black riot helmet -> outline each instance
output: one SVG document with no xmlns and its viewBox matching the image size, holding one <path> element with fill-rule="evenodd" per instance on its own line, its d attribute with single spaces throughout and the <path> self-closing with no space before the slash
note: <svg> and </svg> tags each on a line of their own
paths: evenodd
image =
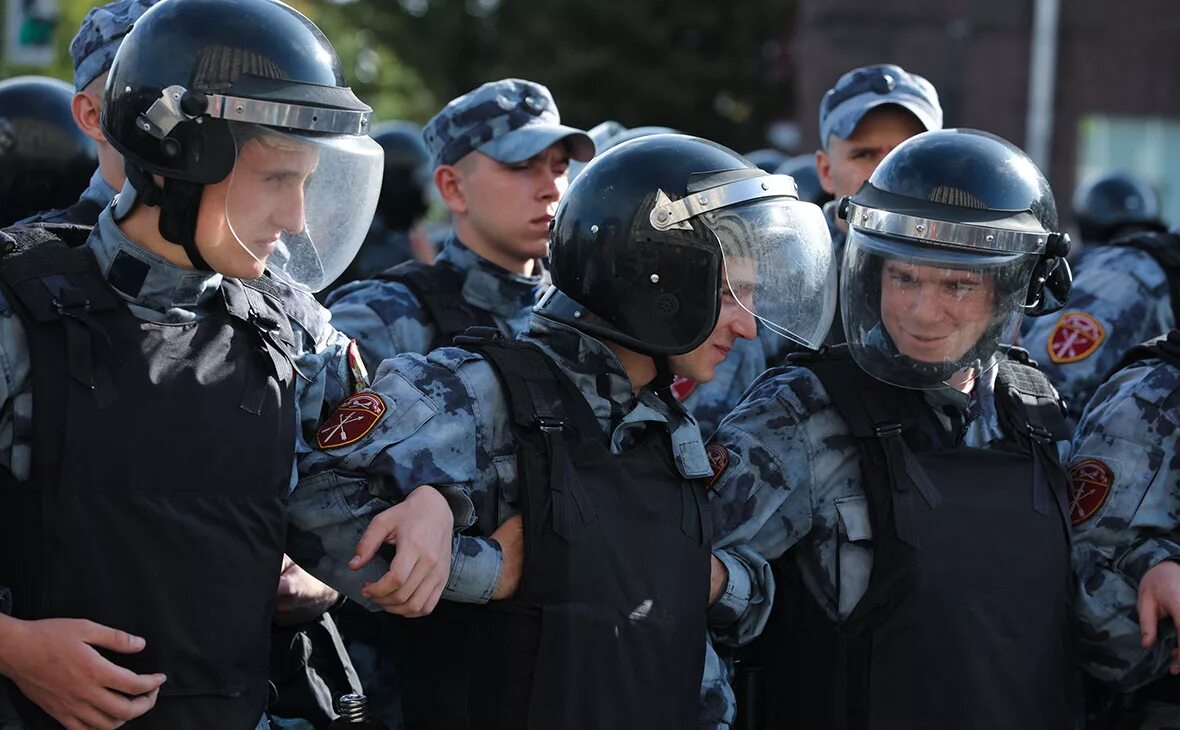
<svg viewBox="0 0 1180 730">
<path fill-rule="evenodd" d="M 94 143 L 80 131 L 73 120 L 71 105 L 74 90 L 70 85 L 52 78 L 37 76 L 22 76 L 0 81 L 0 226 L 6 226 L 42 211 L 65 207 L 74 203 L 85 189 L 98 164 Z"/>
<path fill-rule="evenodd" d="M 1123 173 L 1107 173 L 1085 180 L 1075 191 L 1073 202 L 1073 211 L 1083 242 L 1106 242 L 1124 233 L 1130 233 L 1136 230 L 1149 230 L 1162 231 L 1166 229 L 1161 219 L 1160 202 L 1154 190 L 1140 179 Z"/>
<path fill-rule="evenodd" d="M 194 242 L 195 225 L 204 187 L 228 181 L 226 219 L 238 242 L 273 274 L 315 290 L 334 280 L 352 258 L 367 232 L 379 189 L 382 150 L 368 136 L 371 109 L 347 87 L 337 54 L 319 29 L 299 12 L 276 0 L 164 0 L 145 12 L 122 42 L 109 72 L 101 125 L 108 140 L 124 156 L 127 176 L 139 203 L 161 207 L 160 232 L 168 240 L 183 246 L 196 267 L 208 269 Z M 279 158 L 296 177 L 306 175 L 301 185 L 286 185 L 289 195 L 303 198 L 288 200 L 278 244 L 263 245 L 270 234 L 252 221 L 257 203 L 253 178 Z M 235 176 L 236 165 L 248 159 L 248 172 Z M 125 202 L 115 213 L 125 215 L 129 206 Z M 162 188 L 151 176 L 163 177 Z"/>
<path fill-rule="evenodd" d="M 814 154 L 805 154 L 788 158 L 775 170 L 775 174 L 788 175 L 794 179 L 798 188 L 800 200 L 813 203 L 822 206 L 833 199 L 832 195 L 824 190 L 820 182 Z"/>
<path fill-rule="evenodd" d="M 840 214 L 850 225 L 841 280 L 841 303 L 846 335 L 854 358 L 863 369 L 882 380 L 905 387 L 938 387 L 957 373 L 973 378 L 995 364 L 999 343 L 1012 341 L 1023 315 L 1038 316 L 1061 308 L 1068 300 L 1071 278 L 1064 258 L 1069 250 L 1068 236 L 1059 232 L 1055 201 L 1044 175 L 1022 151 L 999 137 L 975 130 L 955 129 L 926 132 L 905 141 L 885 157 L 861 190 L 841 203 Z"/>
<path fill-rule="evenodd" d="M 427 196 L 430 180 L 430 155 L 421 136 L 421 128 L 409 121 L 389 121 L 374 127 L 372 137 L 381 147 L 384 152 L 384 171 L 377 213 L 386 228 L 393 231 L 407 231 L 428 211 Z"/>
<path fill-rule="evenodd" d="M 656 356 L 681 354 L 692 350 L 708 337 L 717 321 L 722 295 L 732 296 L 775 332 L 815 348 L 826 334 L 835 306 L 835 270 L 827 227 L 817 206 L 798 202 L 791 179 L 767 174 L 730 150 L 700 138 L 660 133 L 625 142 L 594 158 L 562 197 L 553 225 L 550 260 L 553 285 L 575 303 L 573 309 L 550 305 L 554 297 L 545 296 L 538 308 L 548 316 L 641 353 Z"/>
</svg>

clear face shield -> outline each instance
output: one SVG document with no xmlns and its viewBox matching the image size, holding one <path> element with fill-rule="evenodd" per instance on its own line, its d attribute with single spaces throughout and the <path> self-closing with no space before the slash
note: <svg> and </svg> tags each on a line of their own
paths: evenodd
<svg viewBox="0 0 1180 730">
<path fill-rule="evenodd" d="M 708 178 L 692 187 L 684 199 L 655 206 L 651 215 L 653 226 L 669 228 L 696 216 L 717 236 L 723 256 L 724 286 L 740 305 L 773 332 L 812 349 L 818 348 L 826 337 L 834 315 L 837 291 L 837 270 L 829 231 L 819 207 L 795 199 L 795 183 L 786 175 L 762 175 L 710 186 Z"/>
<path fill-rule="evenodd" d="M 932 246 L 887 237 L 853 227 L 848 235 L 842 270 L 841 306 L 844 327 L 852 357 L 863 370 L 885 382 L 906 388 L 925 389 L 967 385 L 998 362 L 997 354 L 1001 342 L 1012 342 L 1017 334 L 1028 290 L 1030 276 L 1038 258 L 1035 254 L 974 251 Z"/>
<path fill-rule="evenodd" d="M 383 149 L 368 136 L 345 134 L 294 134 L 259 125 L 237 123 L 231 124 L 237 154 L 225 201 L 225 216 L 229 234 L 249 255 L 279 279 L 316 292 L 333 282 L 353 259 L 367 234 L 378 200 L 383 169 Z"/>
</svg>

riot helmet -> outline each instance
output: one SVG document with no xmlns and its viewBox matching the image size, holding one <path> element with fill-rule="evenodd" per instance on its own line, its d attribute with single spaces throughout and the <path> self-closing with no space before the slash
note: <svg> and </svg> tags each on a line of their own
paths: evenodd
<svg viewBox="0 0 1180 730">
<path fill-rule="evenodd" d="M 628 128 L 613 120 L 607 120 L 588 130 L 587 134 L 594 143 L 596 154 L 600 154 L 617 145 L 633 139 L 654 134 L 679 134 L 677 130 L 662 126 L 643 126 Z M 580 161 L 571 159 L 567 174 L 567 180 L 572 183 L 590 161 Z"/>
<path fill-rule="evenodd" d="M 781 175 L 789 175 L 794 179 L 798 188 L 800 200 L 822 206 L 833 199 L 833 196 L 825 191 L 820 182 L 814 154 L 803 154 L 786 159 L 774 172 Z"/>
<path fill-rule="evenodd" d="M 722 296 L 731 296 L 772 331 L 814 349 L 823 341 L 834 313 L 836 272 L 829 232 L 819 207 L 798 201 L 792 179 L 765 173 L 731 150 L 697 137 L 658 133 L 631 140 L 596 157 L 566 191 L 553 223 L 550 259 L 553 286 L 574 303 L 572 310 L 548 306 L 551 296 L 544 297 L 539 307 L 546 315 L 646 355 L 661 356 L 687 353 L 708 338 L 718 318 Z"/>
<path fill-rule="evenodd" d="M 1064 258 L 1069 249 L 1068 236 L 1059 232 L 1055 202 L 1044 175 L 1022 151 L 999 137 L 975 130 L 953 129 L 922 133 L 904 142 L 887 155 L 858 193 L 841 201 L 840 214 L 850 225 L 841 273 L 841 306 L 846 336 L 854 360 L 868 373 L 887 383 L 910 388 L 939 388 L 953 378 L 956 384 L 966 383 L 996 364 L 1000 342 L 1012 342 L 1023 315 L 1038 316 L 1061 308 L 1067 302 L 1071 280 Z"/>
<path fill-rule="evenodd" d="M 43 211 L 66 207 L 77 201 L 98 165 L 94 143 L 78 129 L 72 117 L 71 106 L 74 89 L 69 85 L 56 79 L 38 76 L 21 76 L 0 81 L 0 226 L 5 226 Z"/>
<path fill-rule="evenodd" d="M 430 188 L 430 154 L 422 140 L 421 129 L 410 121 L 390 121 L 375 126 L 372 136 L 384 152 L 384 170 L 380 195 L 377 207 L 377 214 L 386 228 L 393 231 L 407 231 L 428 211 L 427 193 Z"/>
<path fill-rule="evenodd" d="M 315 291 L 333 281 L 352 259 L 367 233 L 377 200 L 382 172 L 382 150 L 368 135 L 371 109 L 346 86 L 340 62 L 330 43 L 310 20 L 278 0 L 165 0 L 146 12 L 123 41 L 110 69 L 101 124 L 107 139 L 124 157 L 133 202 L 121 201 L 116 216 L 126 215 L 135 202 L 160 207 L 160 235 L 183 247 L 196 268 L 210 270 L 196 243 L 198 216 L 206 186 L 226 186 L 215 199 L 223 201 L 225 234 L 275 277 Z"/>
<path fill-rule="evenodd" d="M 1131 175 L 1120 173 L 1106 173 L 1088 179 L 1078 186 L 1074 194 L 1073 211 L 1083 242 L 1108 242 L 1120 233 L 1143 229 L 1161 231 L 1166 230 L 1161 219 L 1160 201 L 1154 190 L 1143 181 Z"/>
<path fill-rule="evenodd" d="M 763 170 L 768 173 L 775 173 L 783 164 L 787 159 L 787 155 L 777 149 L 769 148 L 763 148 L 748 152 L 744 156 L 752 163 Z"/>
</svg>

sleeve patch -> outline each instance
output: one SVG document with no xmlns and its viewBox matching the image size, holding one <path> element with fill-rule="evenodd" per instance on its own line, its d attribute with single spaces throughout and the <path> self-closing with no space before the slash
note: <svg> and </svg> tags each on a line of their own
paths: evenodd
<svg viewBox="0 0 1180 730">
<path fill-rule="evenodd" d="M 1069 472 L 1071 483 L 1070 506 L 1071 523 L 1076 526 L 1089 519 L 1097 513 L 1106 502 L 1114 482 L 1114 475 L 1110 467 L 1099 459 L 1086 459 L 1071 466 Z"/>
<path fill-rule="evenodd" d="M 711 489 L 718 481 L 727 468 L 729 463 L 729 454 L 727 449 L 723 445 L 716 443 L 711 443 L 706 448 L 706 453 L 712 473 L 707 484 L 706 489 Z"/>
<path fill-rule="evenodd" d="M 1094 353 L 1106 338 L 1106 333 L 1101 323 L 1093 316 L 1084 312 L 1071 312 L 1061 316 L 1047 340 L 1047 353 L 1052 363 L 1067 364 L 1082 360 Z"/>
<path fill-rule="evenodd" d="M 385 415 L 387 410 L 384 400 L 378 395 L 372 392 L 360 392 L 343 400 L 335 411 L 321 424 L 316 434 L 317 445 L 322 449 L 332 449 L 341 447 L 357 442 L 369 433 Z"/>
</svg>

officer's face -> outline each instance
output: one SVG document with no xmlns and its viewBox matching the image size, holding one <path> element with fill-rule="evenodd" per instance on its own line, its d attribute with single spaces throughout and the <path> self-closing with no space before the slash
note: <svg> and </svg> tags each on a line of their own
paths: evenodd
<svg viewBox="0 0 1180 730">
<path fill-rule="evenodd" d="M 881 320 L 886 330 L 902 354 L 919 361 L 935 363 L 958 360 L 979 341 L 991 321 L 996 299 L 995 280 L 976 271 L 938 268 L 886 260 L 882 272 Z"/>
<path fill-rule="evenodd" d="M 753 314 L 754 266 L 752 260 L 729 257 L 722 275 L 722 292 L 720 313 L 716 324 L 710 336 L 704 343 L 688 353 L 669 357 L 672 373 L 698 382 L 708 382 L 714 378 L 716 368 L 727 356 L 738 338 L 752 339 L 757 334 L 755 318 Z"/>
<path fill-rule="evenodd" d="M 316 168 L 318 153 L 313 146 L 271 137 L 249 139 L 239 150 L 236 163 L 230 175 L 220 183 L 205 188 L 199 213 L 195 239 L 201 254 L 215 271 L 231 277 L 249 279 L 261 276 L 267 259 L 276 249 L 283 233 L 299 233 L 305 226 L 304 195 L 306 182 Z"/>
<path fill-rule="evenodd" d="M 848 139 L 842 139 L 833 135 L 829 138 L 827 151 L 817 151 L 817 169 L 822 187 L 838 200 L 843 196 L 855 194 L 876 168 L 885 155 L 905 140 L 924 131 L 924 127 L 914 115 L 898 106 L 886 105 L 872 110 L 864 115 Z"/>
<path fill-rule="evenodd" d="M 549 226 L 556 212 L 558 203 L 568 186 L 569 155 L 563 142 L 558 142 L 527 161 L 513 164 L 502 163 L 478 152 L 471 153 L 455 166 L 459 173 L 459 199 L 450 207 L 465 218 L 467 224 L 462 235 L 466 243 L 490 249 L 500 255 L 516 261 L 528 261 L 544 257 L 548 252 Z"/>
</svg>

